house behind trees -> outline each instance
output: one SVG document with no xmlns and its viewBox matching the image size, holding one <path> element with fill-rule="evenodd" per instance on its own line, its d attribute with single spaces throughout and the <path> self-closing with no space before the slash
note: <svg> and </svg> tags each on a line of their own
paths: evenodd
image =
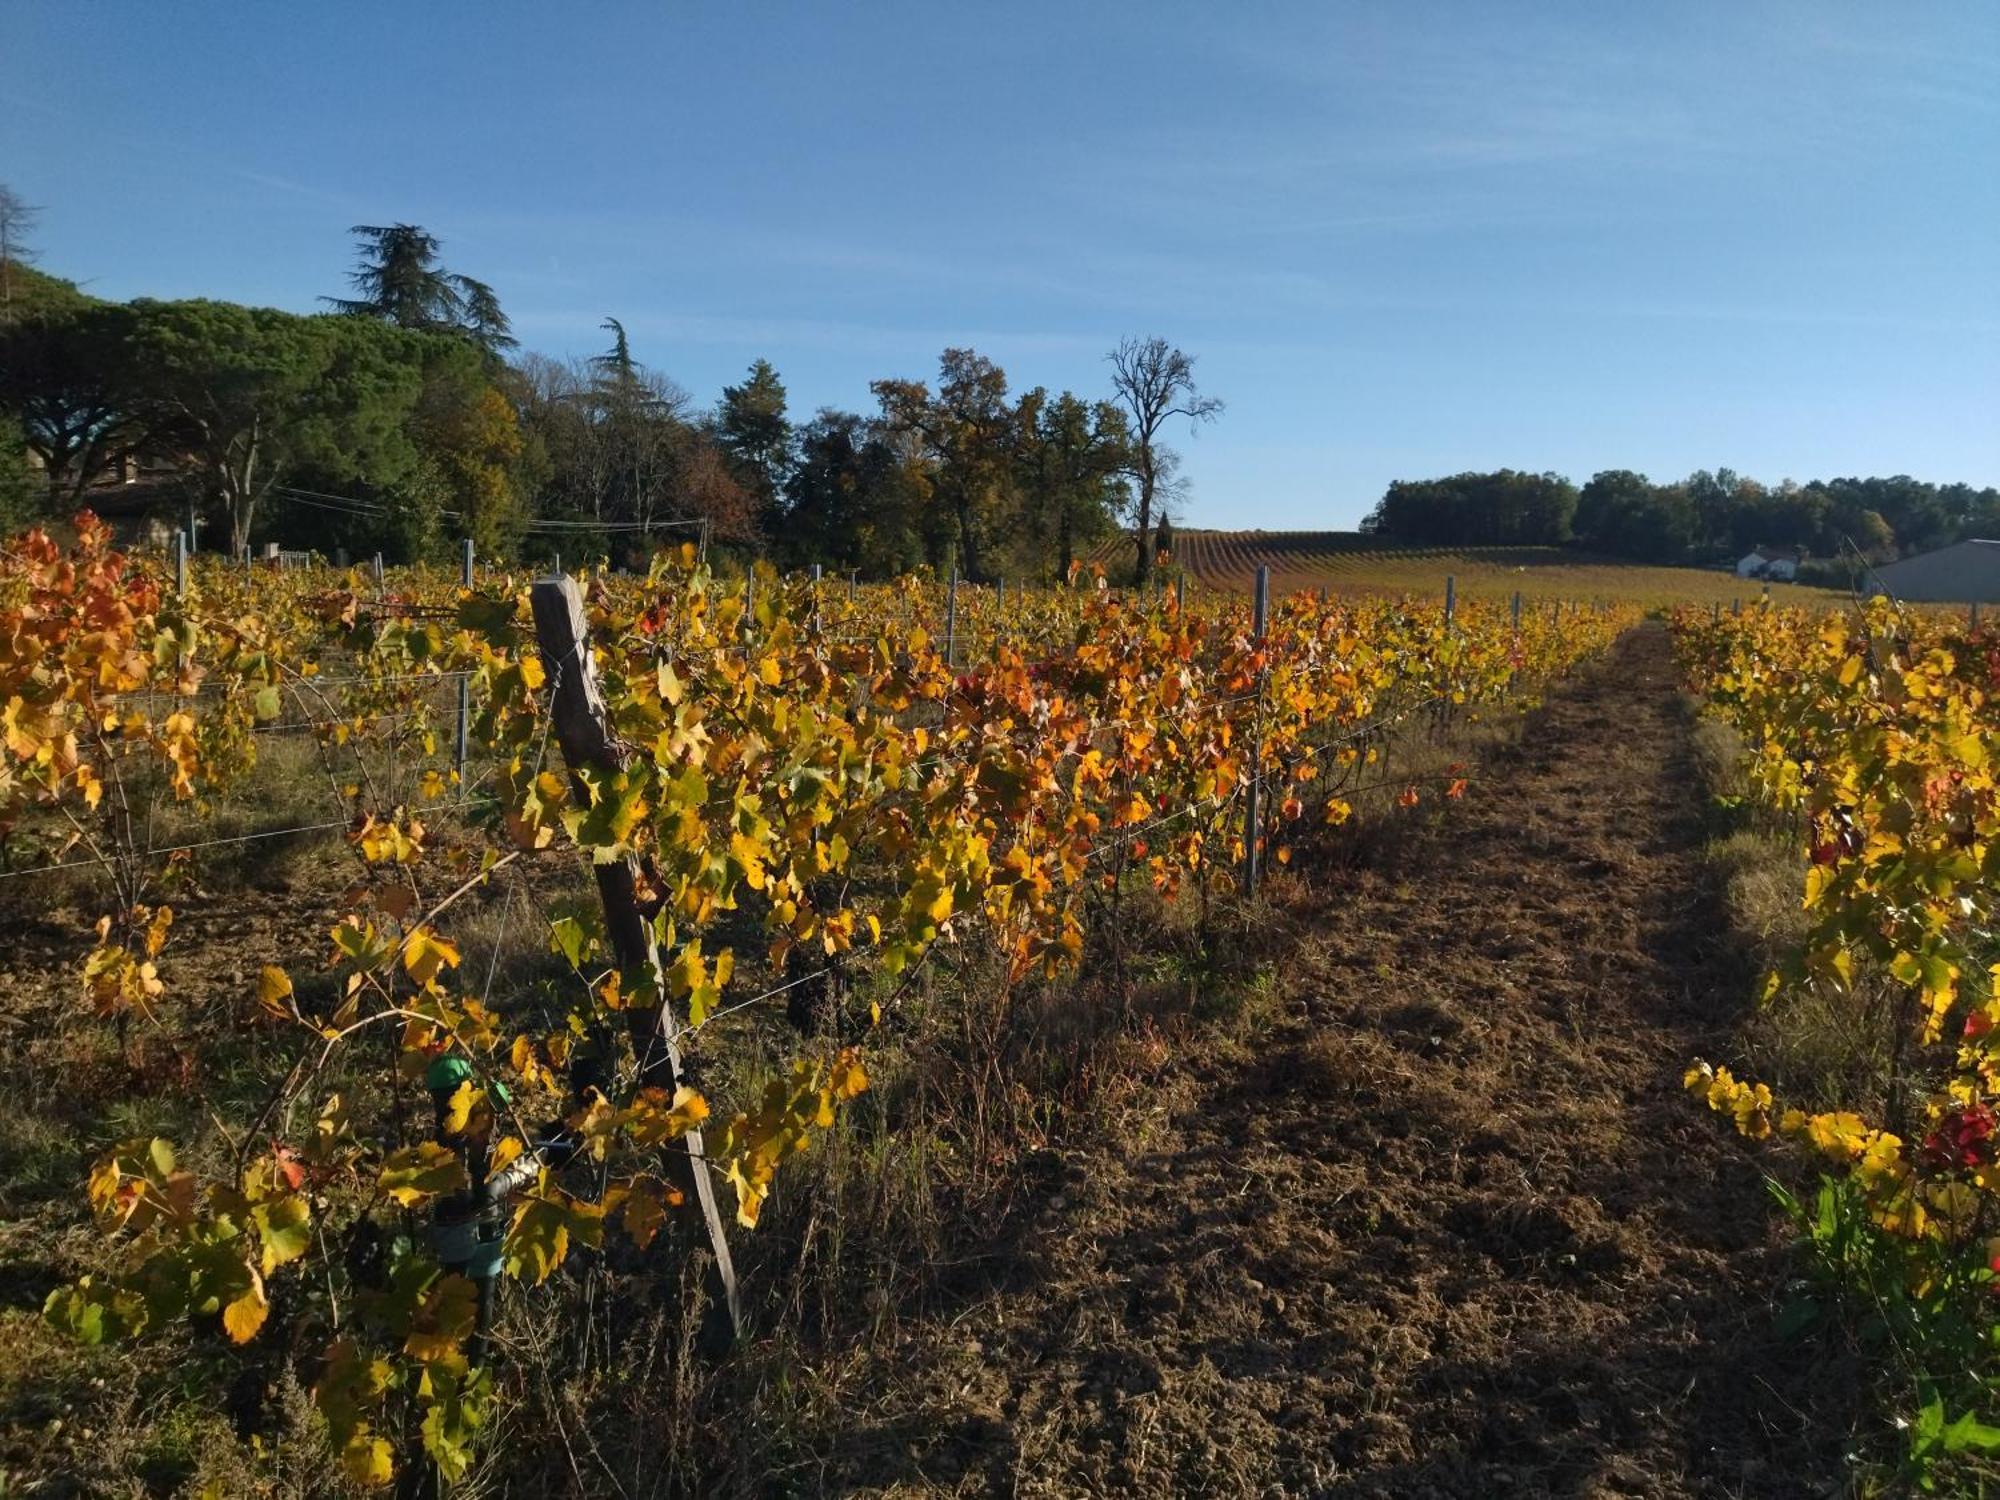
<svg viewBox="0 0 2000 1500">
<path fill-rule="evenodd" d="M 1803 555 L 1798 548 L 1759 546 L 1739 559 L 1735 569 L 1737 576 L 1744 578 L 1761 578 L 1776 581 L 1789 581 L 1795 579 Z"/>
</svg>

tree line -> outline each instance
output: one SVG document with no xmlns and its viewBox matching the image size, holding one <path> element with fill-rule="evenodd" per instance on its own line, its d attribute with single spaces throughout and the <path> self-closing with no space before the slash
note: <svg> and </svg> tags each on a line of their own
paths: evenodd
<svg viewBox="0 0 2000 1500">
<path fill-rule="evenodd" d="M 440 241 L 417 225 L 358 226 L 351 285 L 310 315 L 207 299 L 104 301 L 32 266 L 25 242 L 35 212 L 0 186 L 0 519 L 11 524 L 103 499 L 115 479 L 144 475 L 199 527 L 203 545 L 234 551 L 264 541 L 401 560 L 447 557 L 469 535 L 483 556 L 605 555 L 631 563 L 665 540 L 701 535 L 718 548 L 878 577 L 925 566 L 979 578 L 1059 575 L 1124 526 L 1134 531 L 1131 569 L 1143 578 L 1153 562 L 1159 526 L 1184 493 L 1168 431 L 1214 420 L 1222 403 L 1198 391 L 1192 358 L 1160 337 L 1126 339 L 1108 355 L 1108 392 L 1011 391 L 1005 370 L 972 349 L 945 349 L 934 382 L 888 378 L 872 382 L 873 410 L 824 409 L 795 421 L 780 374 L 761 358 L 708 409 L 636 353 L 622 323 L 607 317 L 601 353 L 567 361 L 520 350 L 495 289 L 445 265 Z"/>
<path fill-rule="evenodd" d="M 1876 563 L 1973 537 L 2000 537 L 2000 488 L 1925 482 L 1904 475 L 1765 484 L 1724 467 L 1663 484 L 1628 469 L 1600 471 L 1580 488 L 1559 474 L 1502 470 L 1418 481 L 1395 481 L 1361 524 L 1364 532 L 1421 545 L 1569 545 L 1612 556 L 1660 564 L 1708 563 L 1737 558 L 1760 546 L 1789 548 L 1822 560 L 1859 556 Z"/>
</svg>

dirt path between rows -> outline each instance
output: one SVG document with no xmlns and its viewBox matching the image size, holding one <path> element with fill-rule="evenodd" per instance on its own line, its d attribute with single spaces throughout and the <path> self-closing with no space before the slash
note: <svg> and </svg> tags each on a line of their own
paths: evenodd
<svg viewBox="0 0 2000 1500">
<path fill-rule="evenodd" d="M 1283 1013 L 1242 1065 L 1218 1066 L 1132 1155 L 1086 1160 L 1019 1240 L 1013 1274 L 912 1339 L 937 1379 L 929 1411 L 851 1435 L 876 1462 L 852 1481 L 906 1493 L 1789 1496 L 1837 1493 L 1847 1389 L 1771 1333 L 1771 1297 L 1785 1274 L 1757 1161 L 1684 1098 L 1677 1080 L 1692 1054 L 1723 1052 L 1747 987 L 1701 854 L 1700 796 L 1662 628 L 1633 631 L 1598 669 L 1557 691 L 1517 744 L 1490 755 L 1468 797 L 1367 868 L 1302 872 L 1289 897 L 1298 941 L 1275 976 Z M 882 1473 L 885 1447 L 908 1466 Z"/>
</svg>

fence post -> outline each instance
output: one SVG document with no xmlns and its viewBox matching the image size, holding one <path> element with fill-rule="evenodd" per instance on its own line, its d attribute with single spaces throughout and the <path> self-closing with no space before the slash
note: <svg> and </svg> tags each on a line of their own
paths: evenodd
<svg viewBox="0 0 2000 1500">
<path fill-rule="evenodd" d="M 746 575 L 744 591 L 744 606 L 741 631 L 744 642 L 750 641 L 755 621 L 755 574 L 753 565 L 752 571 Z"/>
<path fill-rule="evenodd" d="M 176 595 L 184 597 L 188 589 L 188 568 L 189 534 L 184 530 L 175 532 L 173 554 L 174 558 Z"/>
<path fill-rule="evenodd" d="M 1972 631 L 1977 631 L 1979 624 L 1979 601 L 1973 601 L 1970 606 L 1969 627 Z"/>
<path fill-rule="evenodd" d="M 1521 617 L 1523 600 L 1521 591 L 1515 590 L 1511 603 L 1511 655 L 1513 660 L 1518 662 L 1521 650 Z M 1519 666 L 1510 666 L 1509 677 L 1510 692 L 1518 680 Z"/>
<path fill-rule="evenodd" d="M 1255 896 L 1260 869 L 1261 813 L 1261 719 L 1264 685 L 1269 672 L 1267 666 L 1259 671 L 1257 699 L 1248 749 L 1250 769 L 1245 818 L 1242 886 L 1245 897 Z M 1263 650 L 1268 626 L 1269 568 L 1260 564 L 1256 574 L 1253 610 L 1253 635 L 1259 650 Z"/>
<path fill-rule="evenodd" d="M 1455 622 L 1455 576 L 1447 575 L 1445 583 L 1444 621 L 1448 633 Z"/>
<path fill-rule="evenodd" d="M 1177 574 L 1175 581 L 1175 599 L 1177 613 L 1184 613 L 1186 605 L 1186 575 L 1183 571 Z"/>
<path fill-rule="evenodd" d="M 819 563 L 813 563 L 810 568 L 811 627 L 817 632 L 821 627 L 820 607 L 820 586 L 823 575 L 823 566 Z"/>
<path fill-rule="evenodd" d="M 560 576 L 536 581 L 530 595 L 540 653 L 554 686 L 553 724 L 578 799 L 588 800 L 579 772 L 583 766 L 614 773 L 624 769 L 626 755 L 611 731 L 606 706 L 597 688 L 582 593 L 574 578 Z M 670 1095 L 686 1081 L 677 1036 L 679 1026 L 662 966 L 655 929 L 637 900 L 638 858 L 629 856 L 593 866 L 614 956 L 627 978 L 625 993 L 658 995 L 656 1007 L 634 1006 L 627 1013 L 642 1086 L 660 1086 Z M 699 1129 L 663 1154 L 667 1175 L 680 1194 L 693 1245 L 709 1252 L 705 1272 L 711 1306 L 704 1337 L 716 1345 L 726 1345 L 741 1331 L 741 1314 L 731 1256 Z"/>
<path fill-rule="evenodd" d="M 455 761 L 460 800 L 464 799 L 469 746 L 469 717 L 470 699 L 469 676 L 462 669 L 458 687 L 458 704 Z M 475 553 L 473 539 L 467 537 L 462 540 L 461 585 L 469 591 L 473 586 L 475 575 Z"/>
<path fill-rule="evenodd" d="M 945 635 L 945 659 L 948 670 L 955 667 L 956 606 L 958 587 L 958 573 L 955 567 L 951 574 L 947 593 Z"/>
</svg>

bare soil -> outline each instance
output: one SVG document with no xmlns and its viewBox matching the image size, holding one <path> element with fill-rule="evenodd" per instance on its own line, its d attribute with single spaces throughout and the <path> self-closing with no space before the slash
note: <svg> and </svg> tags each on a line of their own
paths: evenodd
<svg viewBox="0 0 2000 1500">
<path fill-rule="evenodd" d="M 1554 696 L 1518 737 L 1480 759 L 1465 798 L 1398 815 L 1379 837 L 1345 835 L 1301 852 L 1251 917 L 1266 976 L 1253 1011 L 1231 1024 L 1166 1024 L 1132 1043 L 1143 1055 L 1099 1140 L 1030 1151 L 1005 1207 L 959 1231 L 955 1255 L 873 1247 L 909 1263 L 895 1293 L 856 1308 L 852 1339 L 773 1343 L 718 1379 L 687 1461 L 703 1492 L 772 1495 L 1813 1496 L 1847 1492 L 1846 1454 L 1867 1392 L 1842 1353 L 1779 1340 L 1773 1314 L 1791 1267 L 1761 1178 L 1772 1159 L 1741 1144 L 1679 1089 L 1691 1056 L 1728 1056 L 1755 985 L 1709 862 L 1687 708 L 1674 689 L 1664 630 L 1647 626 Z M 95 1242 L 77 1223 L 77 1183 L 102 1138 L 173 1123 L 176 1056 L 135 1043 L 139 1074 L 76 1011 L 73 977 L 87 917 L 69 909 L 8 917 L 0 983 L 13 996 L 0 1030 L 17 1125 L 0 1154 L 14 1189 L 0 1211 L 0 1312 L 24 1338 L 13 1384 L 0 1377 L 0 1463 L 50 1475 L 83 1456 L 47 1422 L 153 1433 L 159 1408 L 132 1394 L 119 1417 L 85 1387 L 91 1364 L 38 1391 L 39 1301 Z M 258 963 L 303 961 L 331 918 L 332 876 L 290 883 L 262 856 L 245 892 L 178 902 L 176 983 L 221 997 L 244 994 Z M 646 1454 L 684 1441 L 636 1385 L 630 1419 L 604 1445 Z M 695 1483 L 597 1484 L 585 1469 L 569 1493 L 678 1494 Z M 528 1486 L 497 1478 L 477 1493 L 562 1492 L 570 1475 Z M 106 1473 L 48 1493 L 128 1493 Z M 482 918 L 505 937 L 505 903 Z"/>
<path fill-rule="evenodd" d="M 1839 1494 L 1860 1382 L 1831 1355 L 1778 1340 L 1772 1318 L 1789 1269 L 1757 1157 L 1685 1098 L 1678 1080 L 1691 1056 L 1724 1053 L 1752 987 L 1702 853 L 1704 812 L 1662 628 L 1628 635 L 1601 668 L 1559 691 L 1516 743 L 1487 758 L 1467 795 L 1363 863 L 1335 848 L 1307 853 L 1271 891 L 1287 935 L 1273 964 L 1278 1016 L 1237 1057 L 1189 1048 L 1137 1145 L 1071 1155 L 1038 1207 L 990 1246 L 967 1246 L 971 1277 L 904 1321 L 883 1362 L 819 1453 L 811 1487 L 829 1492 L 1427 1496 L 1787 1496 Z"/>
</svg>

